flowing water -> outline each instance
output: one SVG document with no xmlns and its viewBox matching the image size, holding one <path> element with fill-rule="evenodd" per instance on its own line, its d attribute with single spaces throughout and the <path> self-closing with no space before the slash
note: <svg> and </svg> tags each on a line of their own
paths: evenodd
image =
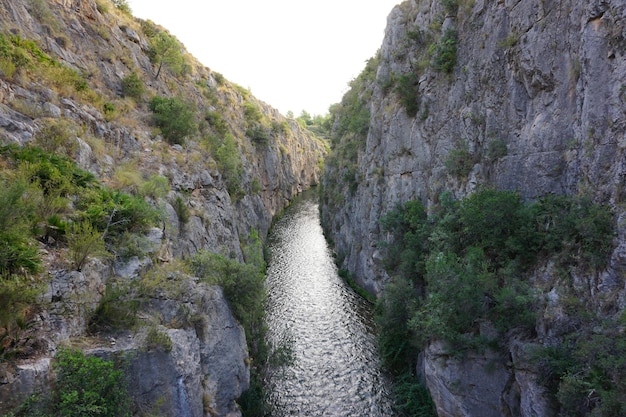
<svg viewBox="0 0 626 417">
<path fill-rule="evenodd" d="M 269 256 L 267 279 L 269 298 L 267 315 L 270 338 L 273 342 L 290 340 L 294 355 L 293 363 L 275 370 L 269 380 L 272 404 L 275 408 L 272 415 L 277 417 L 290 416 L 299 417 L 312 416 L 337 417 L 360 416 L 393 416 L 387 380 L 380 370 L 375 341 L 372 306 L 351 290 L 338 275 L 332 255 L 322 233 L 315 194 L 310 192 L 292 204 L 274 226 L 268 240 Z"/>
</svg>

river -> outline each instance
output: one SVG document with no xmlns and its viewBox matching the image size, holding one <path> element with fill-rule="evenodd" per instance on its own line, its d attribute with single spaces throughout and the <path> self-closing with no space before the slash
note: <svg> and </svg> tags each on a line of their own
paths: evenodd
<svg viewBox="0 0 626 417">
<path fill-rule="evenodd" d="M 291 363 L 276 370 L 271 374 L 269 383 L 271 402 L 274 407 L 272 415 L 277 417 L 334 416 L 340 417 L 357 416 L 393 416 L 392 404 L 388 390 L 389 382 L 380 369 L 373 323 L 372 306 L 348 287 L 338 275 L 331 251 L 326 243 L 320 224 L 316 194 L 310 191 L 293 202 L 272 228 L 268 241 L 269 256 L 267 274 L 268 300 L 267 316 L 270 341 L 291 340 L 294 358 Z"/>
</svg>

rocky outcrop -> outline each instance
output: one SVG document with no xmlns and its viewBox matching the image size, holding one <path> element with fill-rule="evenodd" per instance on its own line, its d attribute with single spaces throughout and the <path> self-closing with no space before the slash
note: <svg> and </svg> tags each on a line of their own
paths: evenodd
<svg viewBox="0 0 626 417">
<path fill-rule="evenodd" d="M 328 212 L 325 222 L 338 251 L 345 256 L 344 266 L 367 288 L 379 293 L 385 274 L 377 260 L 378 243 L 382 238 L 378 224 L 380 216 L 398 203 L 419 198 L 428 207 L 435 204 L 441 191 L 451 191 L 460 199 L 482 184 L 519 191 L 529 199 L 549 193 L 568 194 L 583 192 L 616 206 L 623 202 L 624 160 L 624 80 L 626 46 L 623 29 L 626 10 L 620 2 L 595 2 L 584 4 L 574 1 L 556 4 L 537 1 L 525 2 L 460 2 L 458 14 L 447 15 L 439 1 L 406 1 L 391 12 L 379 58 L 376 79 L 371 88 L 369 133 L 358 154 L 360 182 L 354 194 L 336 212 Z M 454 27 L 458 33 L 457 62 L 450 75 L 429 68 L 428 47 L 449 27 Z M 418 74 L 415 97 L 420 112 L 414 117 L 409 116 L 393 91 L 385 87 L 391 78 L 413 73 Z M 471 162 L 465 175 L 454 175 L 445 165 L 454 150 L 463 150 Z"/>
<path fill-rule="evenodd" d="M 418 199 L 431 211 L 444 190 L 460 200 L 482 186 L 519 191 L 524 199 L 531 200 L 547 194 L 585 195 L 614 209 L 619 230 L 624 213 L 626 98 L 626 7 L 622 1 L 467 1 L 409 0 L 394 8 L 389 17 L 384 41 L 377 57 L 376 76 L 365 88 L 370 119 L 366 137 L 350 144 L 358 148 L 354 161 L 356 174 L 339 164 L 328 164 L 323 183 L 326 194 L 321 211 L 324 228 L 334 243 L 342 267 L 352 273 L 357 283 L 380 296 L 389 277 L 383 267 L 380 243 L 386 239 L 378 220 L 399 203 Z M 553 342 L 566 320 L 557 290 L 552 288 L 534 340 L 503 341 L 508 352 L 501 358 L 488 353 L 461 359 L 449 357 L 438 345 L 431 345 L 425 352 L 424 376 L 441 416 L 550 416 L 555 414 L 537 381 L 537 369 L 530 369 L 521 355 L 533 343 Z M 617 310 L 623 309 L 626 291 L 623 257 L 624 238 L 620 231 L 607 269 L 596 274 L 572 274 L 572 285 L 579 289 L 589 310 L 601 313 L 604 300 L 616 300 Z M 450 72 L 437 68 L 438 48 L 447 33 L 456 33 L 456 58 Z M 550 264 L 532 279 L 550 288 L 554 277 Z M 410 80 L 401 92 L 397 92 L 398 80 Z"/>
<path fill-rule="evenodd" d="M 187 277 L 181 281 L 181 298 L 165 297 L 150 299 L 141 314 L 159 318 L 166 323 L 176 323 L 174 327 L 156 325 L 131 333 L 119 333 L 112 337 L 84 337 L 84 325 L 74 322 L 85 315 L 78 311 L 50 314 L 57 319 L 42 317 L 43 325 L 55 328 L 46 333 L 49 338 L 49 348 L 53 351 L 60 345 L 84 349 L 87 354 L 124 364 L 130 394 L 133 399 L 133 415 L 146 415 L 152 413 L 163 415 L 200 417 L 206 415 L 228 415 L 239 412 L 235 401 L 249 385 L 248 354 L 244 331 L 234 318 L 220 288 L 200 283 L 195 278 Z M 0 410 L 11 410 L 33 392 L 46 392 L 54 379 L 50 357 L 1 364 L 0 370 Z M 157 332 L 165 338 L 162 346 L 148 341 L 150 330 Z M 85 295 L 79 287 L 62 294 L 76 299 Z M 86 282 L 82 276 L 73 282 Z M 54 306 L 63 304 L 55 301 Z"/>
</svg>

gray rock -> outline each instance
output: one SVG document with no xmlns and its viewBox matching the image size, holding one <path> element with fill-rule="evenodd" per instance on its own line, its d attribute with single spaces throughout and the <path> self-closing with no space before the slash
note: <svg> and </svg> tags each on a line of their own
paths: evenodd
<svg viewBox="0 0 626 417">
<path fill-rule="evenodd" d="M 367 137 L 360 141 L 356 161 L 356 186 L 350 187 L 345 178 L 345 167 L 327 164 L 322 186 L 334 194 L 324 196 L 321 210 L 323 227 L 334 243 L 343 267 L 352 273 L 358 283 L 374 294 L 380 294 L 389 278 L 381 263 L 379 242 L 386 240 L 378 219 L 398 204 L 411 200 L 421 200 L 427 209 L 432 210 L 442 191 L 449 191 L 457 198 L 463 198 L 481 186 L 517 191 L 528 201 L 547 194 L 584 194 L 614 209 L 617 220 L 624 217 L 625 136 L 626 118 L 623 81 L 626 77 L 626 45 L 623 41 L 626 18 L 626 4 L 620 0 L 547 2 L 536 0 L 525 1 L 469 2 L 473 6 L 441 21 L 441 2 L 409 0 L 394 8 L 389 17 L 368 104 L 371 114 Z M 525 415 L 555 416 L 555 412 L 546 403 L 546 396 L 535 382 L 536 369 L 510 367 L 496 357 L 495 372 L 491 377 L 482 370 L 487 357 L 471 357 L 462 362 L 447 357 L 433 345 L 426 358 L 428 386 L 442 416 Z M 623 278 L 626 263 L 624 228 L 620 226 L 608 269 L 594 274 L 571 274 L 571 284 L 589 302 L 591 311 L 623 310 L 626 291 Z M 408 31 L 421 31 L 435 40 L 441 34 L 430 30 L 455 25 L 459 36 L 457 62 L 451 75 L 439 73 L 427 64 L 428 43 L 409 39 Z M 540 344 L 554 341 L 576 324 L 564 313 L 560 290 L 547 287 L 548 301 L 536 327 Z M 416 117 L 408 117 L 395 92 L 382 89 L 388 79 L 413 72 L 418 74 L 417 97 L 420 108 Z M 475 162 L 467 176 L 454 176 L 445 166 L 451 150 L 467 148 Z M 486 153 L 492 140 L 503 140 L 507 152 L 491 161 Z M 534 276 L 540 286 L 551 282 L 554 272 L 549 265 Z"/>
</svg>

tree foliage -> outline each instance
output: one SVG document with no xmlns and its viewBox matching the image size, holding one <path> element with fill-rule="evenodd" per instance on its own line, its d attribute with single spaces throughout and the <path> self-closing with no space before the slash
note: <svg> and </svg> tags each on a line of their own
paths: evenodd
<svg viewBox="0 0 626 417">
<path fill-rule="evenodd" d="M 606 266 L 616 228 L 610 210 L 584 197 L 573 196 L 547 196 L 534 202 L 524 203 L 517 192 L 482 189 L 462 200 L 454 200 L 448 192 L 441 195 L 438 205 L 428 217 L 420 201 L 410 201 L 391 210 L 380 221 L 381 227 L 387 234 L 382 246 L 384 250 L 384 265 L 392 278 L 377 306 L 377 320 L 380 326 L 380 346 L 384 364 L 398 374 L 414 368 L 417 351 L 432 341 L 442 341 L 452 355 L 494 346 L 512 330 L 533 333 L 539 305 L 536 291 L 528 281 L 529 272 L 541 261 L 552 260 L 557 267 L 567 271 L 574 266 L 583 270 L 597 270 Z M 602 335 L 583 335 L 564 343 L 566 351 L 559 360 L 547 361 L 544 365 L 558 379 L 545 379 L 554 387 L 552 391 L 569 415 L 587 416 L 593 407 L 586 409 L 573 398 L 580 398 L 585 389 L 597 391 L 598 410 L 614 410 L 601 415 L 619 416 L 625 406 L 623 399 L 624 387 L 615 381 L 623 380 L 626 370 L 622 364 L 624 344 L 611 336 L 604 324 L 589 323 L 589 328 L 601 329 Z M 605 342 L 609 350 L 600 352 L 596 347 Z M 493 332 L 482 333 L 482 325 L 489 325 Z M 556 358 L 548 352 L 543 357 Z"/>
<path fill-rule="evenodd" d="M 195 132 L 196 128 L 194 113 L 192 107 L 188 103 L 177 97 L 168 98 L 156 96 L 149 101 L 149 107 L 153 114 L 153 118 L 156 125 L 160 128 L 163 135 L 168 142 L 172 144 L 184 144 L 185 138 Z"/>
<path fill-rule="evenodd" d="M 167 67 L 174 75 L 180 75 L 184 73 L 188 65 L 185 59 L 182 46 L 175 37 L 163 30 L 157 29 L 153 35 L 149 37 L 149 42 L 150 48 L 148 52 L 151 62 L 157 66 L 157 70 L 155 76 L 156 80 L 160 75 L 163 67 Z"/>
</svg>

